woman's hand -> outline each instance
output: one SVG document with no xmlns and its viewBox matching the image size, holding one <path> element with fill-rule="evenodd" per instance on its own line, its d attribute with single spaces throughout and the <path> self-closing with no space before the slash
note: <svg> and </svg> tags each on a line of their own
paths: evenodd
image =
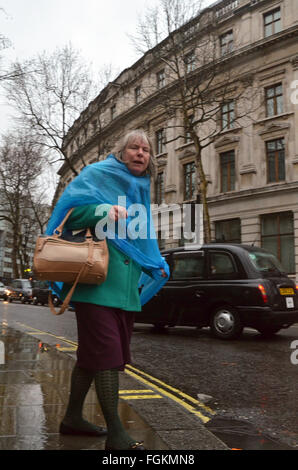
<svg viewBox="0 0 298 470">
<path fill-rule="evenodd" d="M 163 278 L 164 276 L 164 278 L 168 276 L 167 275 L 163 268 L 161 268 L 161 273 Z"/>
<path fill-rule="evenodd" d="M 111 220 L 117 221 L 121 218 L 127 218 L 128 216 L 127 210 L 122 206 L 114 205 L 110 210 L 108 215 Z"/>
</svg>

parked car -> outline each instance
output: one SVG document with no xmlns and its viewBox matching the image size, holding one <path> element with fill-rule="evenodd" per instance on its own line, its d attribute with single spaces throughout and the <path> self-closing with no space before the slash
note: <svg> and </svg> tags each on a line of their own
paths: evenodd
<svg viewBox="0 0 298 470">
<path fill-rule="evenodd" d="M 39 304 L 43 305 L 48 303 L 48 298 L 50 289 L 47 281 L 43 281 L 35 280 L 33 281 L 32 282 L 32 304 L 37 305 Z M 52 294 L 52 298 L 54 306 L 58 306 L 62 303 L 58 297 L 54 294 Z"/>
<path fill-rule="evenodd" d="M 5 292 L 6 287 L 3 282 L 0 282 L 0 298 L 3 298 L 4 299 L 6 295 Z"/>
<path fill-rule="evenodd" d="M 160 327 L 182 325 L 180 326 L 210 327 L 213 334 L 218 338 L 231 339 L 239 337 L 244 327 L 251 327 L 266 335 L 271 335 L 283 328 L 287 328 L 298 321 L 298 285 L 285 273 L 278 260 L 274 255 L 260 248 L 252 246 L 227 244 L 207 244 L 198 249 L 187 249 L 182 247 L 164 251 L 163 254 L 170 266 L 171 274 L 170 278 L 162 289 L 144 306 L 142 312 L 137 313 L 136 322 L 153 324 Z"/>
<path fill-rule="evenodd" d="M 37 306 L 40 302 L 41 305 L 47 304 L 48 302 L 49 289 L 47 281 L 42 281 L 34 280 L 36 281 L 32 281 L 32 303 Z"/>
<path fill-rule="evenodd" d="M 32 298 L 32 288 L 31 281 L 28 279 L 16 279 L 12 281 L 11 285 L 7 286 L 6 290 L 5 291 L 5 296 L 8 301 L 11 302 L 14 300 L 19 300 L 23 303 L 27 302 L 31 302 Z"/>
</svg>

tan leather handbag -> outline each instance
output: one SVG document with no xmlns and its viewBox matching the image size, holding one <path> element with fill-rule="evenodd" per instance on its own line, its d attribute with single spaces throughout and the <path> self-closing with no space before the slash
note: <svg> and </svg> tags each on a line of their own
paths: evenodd
<svg viewBox="0 0 298 470">
<path fill-rule="evenodd" d="M 73 209 L 70 209 L 64 219 L 51 236 L 44 236 L 42 235 L 37 238 L 33 262 L 33 270 L 35 275 L 38 280 L 43 280 L 61 282 L 73 284 L 66 297 L 59 311 L 55 310 L 50 292 L 49 297 L 49 306 L 52 312 L 56 315 L 62 314 L 68 306 L 76 286 L 79 283 L 101 285 L 105 280 L 107 275 L 109 258 L 109 254 L 106 240 L 94 241 L 89 227 L 83 240 L 80 242 L 65 240 L 61 238 L 64 226 Z"/>
</svg>

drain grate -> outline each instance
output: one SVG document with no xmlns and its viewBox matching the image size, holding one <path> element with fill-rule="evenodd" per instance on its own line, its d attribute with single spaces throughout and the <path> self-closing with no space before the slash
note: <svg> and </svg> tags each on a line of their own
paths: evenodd
<svg viewBox="0 0 298 470">
<path fill-rule="evenodd" d="M 286 444 L 274 439 L 255 428 L 252 424 L 244 421 L 216 416 L 204 426 L 226 444 L 230 449 L 253 450 L 296 450 Z"/>
</svg>

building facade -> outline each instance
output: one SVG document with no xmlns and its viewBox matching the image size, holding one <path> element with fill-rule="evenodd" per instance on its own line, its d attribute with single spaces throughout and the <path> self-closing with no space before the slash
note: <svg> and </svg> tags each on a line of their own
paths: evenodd
<svg viewBox="0 0 298 470">
<path fill-rule="evenodd" d="M 0 280 L 7 283 L 14 279 L 15 275 L 13 255 L 14 248 L 12 228 L 9 223 L 4 220 L 0 221 Z M 29 234 L 21 227 L 23 240 L 27 243 L 19 247 L 16 259 L 18 276 L 16 277 L 27 278 L 31 272 L 35 247 L 35 241 L 36 235 L 39 231 L 37 226 L 32 224 L 29 229 L 34 231 Z"/>
<path fill-rule="evenodd" d="M 41 232 L 49 218 L 50 212 L 50 207 L 45 204 L 35 206 L 35 211 L 31 208 L 22 207 L 22 216 L 19 221 L 17 229 L 7 220 L 3 218 L 0 221 L 0 280 L 8 284 L 15 278 L 29 278 L 32 274 L 32 270 L 36 239 L 37 235 Z M 41 227 L 41 220 L 44 221 L 42 229 Z M 6 214 L 2 209 L 1 215 Z M 6 212 L 7 217 L 12 215 Z M 37 221 L 37 212 L 39 215 Z"/>
<path fill-rule="evenodd" d="M 258 92 L 250 97 L 250 108 L 247 114 L 243 113 L 243 96 L 237 100 L 236 78 L 229 83 L 228 97 L 219 104 L 215 119 L 196 128 L 196 132 L 209 132 L 212 138 L 202 153 L 203 166 L 208 183 L 208 202 L 213 240 L 220 241 L 253 244 L 266 248 L 277 255 L 290 275 L 298 278 L 298 50 L 298 2 L 291 0 L 221 0 L 213 4 L 183 28 L 185 43 L 183 55 L 184 69 L 194 82 L 207 68 L 200 61 L 200 50 L 206 31 L 212 31 L 214 49 L 209 60 L 229 71 L 231 77 L 241 77 L 242 84 Z M 154 143 L 158 170 L 157 178 L 152 187 L 152 202 L 159 204 L 180 204 L 197 201 L 196 166 L 195 161 L 196 149 L 192 136 L 184 126 L 181 109 L 163 106 L 167 90 L 172 101 L 178 91 L 166 61 L 156 52 L 166 49 L 167 38 L 121 74 L 103 90 L 74 123 L 64 142 L 64 151 L 71 160 L 78 172 L 86 165 L 105 158 L 121 135 L 130 129 L 141 128 L 148 132 Z M 60 180 L 57 197 L 74 176 L 66 163 L 59 170 Z M 184 242 L 171 237 L 160 241 L 163 247 L 176 246 Z M 188 120 L 198 120 L 199 107 L 188 112 Z M 214 102 L 224 84 L 218 82 L 213 88 Z"/>
</svg>

